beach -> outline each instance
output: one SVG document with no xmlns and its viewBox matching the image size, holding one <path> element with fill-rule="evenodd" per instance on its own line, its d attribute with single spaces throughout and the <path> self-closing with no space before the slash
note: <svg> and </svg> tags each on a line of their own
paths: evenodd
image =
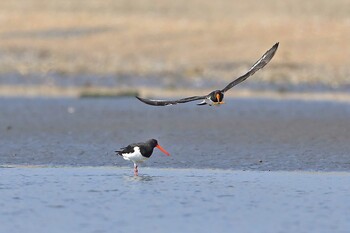
<svg viewBox="0 0 350 233">
<path fill-rule="evenodd" d="M 0 232 L 26 233 L 57 232 L 75 233 L 156 232 L 329 233 L 348 233 L 350 228 L 350 87 L 349 0 L 315 1 L 288 0 L 281 2 L 267 0 L 263 2 L 222 0 L 216 1 L 181 0 L 175 1 L 143 0 L 90 0 L 44 1 L 38 0 L 18 1 L 0 1 Z M 134 97 L 172 100 L 194 96 L 202 96 L 222 88 L 248 71 L 263 54 L 278 41 L 280 45 L 275 55 L 267 65 L 246 80 L 225 93 L 224 104 L 217 107 L 197 106 L 195 102 L 164 107 L 148 106 Z M 133 164 L 114 152 L 132 143 L 143 142 L 153 138 L 172 155 L 167 157 L 156 148 L 149 160 L 139 166 L 139 177 L 134 177 Z"/>
<path fill-rule="evenodd" d="M 166 2 L 155 0 L 133 1 L 122 0 L 101 2 L 94 0 L 84 1 L 80 0 L 60 2 L 50 0 L 43 2 L 39 0 L 28 0 L 24 5 L 22 1 L 0 2 L 0 82 L 5 85 L 14 86 L 40 85 L 57 87 L 78 86 L 95 86 L 131 88 L 142 85 L 172 89 L 181 89 L 185 87 L 200 88 L 210 88 L 214 85 L 220 86 L 243 74 L 258 58 L 276 42 L 280 42 L 280 47 L 275 57 L 265 70 L 256 74 L 255 78 L 244 84 L 251 88 L 294 91 L 302 88 L 311 89 L 342 90 L 349 91 L 349 78 L 350 70 L 348 64 L 350 54 L 349 7 L 348 0 L 336 0 L 331 2 L 323 0 L 314 1 L 290 0 L 279 2 L 269 0 L 259 3 L 253 0 L 243 1 L 222 0 L 218 2 L 193 0 L 187 1 Z"/>
</svg>

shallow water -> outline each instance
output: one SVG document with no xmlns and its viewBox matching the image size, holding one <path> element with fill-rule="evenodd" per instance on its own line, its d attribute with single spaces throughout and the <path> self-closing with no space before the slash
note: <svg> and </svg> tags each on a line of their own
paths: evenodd
<svg viewBox="0 0 350 233">
<path fill-rule="evenodd" d="M 168 157 L 156 150 L 150 159 L 142 166 L 170 168 L 216 168 L 246 170 L 306 170 L 329 171 L 350 171 L 350 104 L 333 102 L 312 101 L 281 101 L 265 99 L 226 99 L 226 104 L 220 107 L 200 107 L 192 103 L 168 107 L 154 107 L 146 105 L 133 98 L 109 99 L 31 99 L 11 98 L 9 99 L 0 99 L 0 137 L 2 144 L 0 151 L 0 164 L 20 164 L 86 166 L 132 166 L 129 162 L 114 154 L 115 150 L 131 143 L 156 138 L 162 146 L 170 152 L 172 156 Z"/>
<path fill-rule="evenodd" d="M 350 228 L 350 173 L 280 172 L 239 171 L 202 169 L 164 169 L 142 168 L 140 177 L 132 177 L 132 170 L 127 168 L 101 167 L 14 167 L 10 168 L 0 168 L 1 177 L 0 186 L 0 232 L 129 232 L 294 232 L 347 232 Z"/>
<path fill-rule="evenodd" d="M 226 99 L 227 104 L 219 108 L 199 107 L 187 104 L 164 108 L 149 107 L 132 98 L 116 99 L 0 99 L 0 134 L 2 145 L 0 149 L 0 176 L 0 232 L 204 232 L 347 232 L 350 227 L 350 153 L 350 104 L 329 102 L 281 101 L 263 99 Z M 137 178 L 132 177 L 132 164 L 114 155 L 113 151 L 132 142 L 142 141 L 150 138 L 154 138 L 173 155 L 169 158 L 158 151 L 139 169 L 141 176 Z"/>
</svg>

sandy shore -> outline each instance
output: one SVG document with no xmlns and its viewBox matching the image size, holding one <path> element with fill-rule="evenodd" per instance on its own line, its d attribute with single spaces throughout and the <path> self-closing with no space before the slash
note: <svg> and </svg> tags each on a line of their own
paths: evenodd
<svg viewBox="0 0 350 233">
<path fill-rule="evenodd" d="M 132 97 L 136 95 L 148 98 L 173 98 L 173 99 L 186 97 L 196 95 L 203 95 L 211 92 L 214 89 L 175 89 L 139 87 L 131 88 L 86 87 L 69 87 L 47 86 L 38 85 L 18 86 L 2 85 L 0 88 L 0 95 L 3 97 L 17 97 L 21 98 L 25 97 L 34 98 L 40 97 L 47 98 L 59 98 L 68 97 L 72 98 L 87 97 L 127 97 Z M 350 103 L 350 92 L 331 92 L 323 91 L 319 92 L 315 91 L 311 92 L 281 92 L 270 90 L 254 90 L 242 88 L 236 88 L 232 91 L 225 93 L 225 98 L 239 98 L 254 99 L 259 98 L 286 101 L 290 100 L 311 101 L 321 102 L 328 101 Z"/>
<path fill-rule="evenodd" d="M 54 0 L 43 1 L 37 0 L 28 0 L 24 5 L 22 1 L 0 2 L 0 77 L 14 74 L 22 77 L 17 80 L 24 85 L 30 76 L 34 76 L 34 82 L 39 82 L 43 76 L 47 79 L 47 83 L 54 82 L 59 77 L 73 81 L 78 75 L 91 75 L 96 80 L 105 79 L 110 76 L 122 79 L 132 76 L 142 80 L 147 80 L 151 77 L 156 77 L 159 83 L 165 80 L 167 85 L 172 86 L 181 80 L 196 83 L 200 80 L 209 81 L 219 79 L 227 82 L 246 71 L 260 56 L 276 42 L 280 41 L 280 47 L 275 57 L 264 73 L 257 74 L 257 79 L 251 81 L 255 84 L 264 83 L 279 85 L 284 88 L 289 85 L 323 85 L 334 88 L 349 86 L 349 67 L 348 62 L 350 54 L 349 5 L 347 0 L 326 1 L 322 0 L 311 0 L 306 4 L 301 0 L 288 0 L 281 3 L 271 0 L 258 3 L 252 0 L 244 1 L 221 0 L 217 2 L 192 0 L 181 0 L 174 2 L 153 0 L 137 1 L 120 0 L 116 1 L 84 1 L 80 0 L 59 2 Z"/>
</svg>

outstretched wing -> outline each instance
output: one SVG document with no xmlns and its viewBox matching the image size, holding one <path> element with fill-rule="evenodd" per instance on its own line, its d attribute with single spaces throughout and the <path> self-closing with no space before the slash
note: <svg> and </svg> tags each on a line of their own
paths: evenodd
<svg viewBox="0 0 350 233">
<path fill-rule="evenodd" d="M 205 96 L 197 96 L 189 97 L 177 100 L 156 100 L 146 99 L 136 96 L 136 98 L 145 103 L 150 105 L 157 106 L 161 106 L 174 105 L 180 103 L 184 103 L 197 100 L 205 99 L 207 97 Z"/>
<path fill-rule="evenodd" d="M 252 75 L 257 71 L 263 68 L 266 64 L 270 62 L 270 61 L 273 57 L 279 45 L 278 41 L 277 43 L 264 54 L 249 70 L 247 73 L 241 76 L 227 85 L 224 89 L 220 90 L 223 92 L 225 92 L 227 91 L 238 84 L 242 82 Z"/>
</svg>

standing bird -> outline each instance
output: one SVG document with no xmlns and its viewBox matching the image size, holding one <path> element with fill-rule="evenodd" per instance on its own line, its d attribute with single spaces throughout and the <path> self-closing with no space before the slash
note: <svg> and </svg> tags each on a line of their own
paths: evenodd
<svg viewBox="0 0 350 233">
<path fill-rule="evenodd" d="M 233 87 L 242 82 L 252 75 L 257 71 L 263 68 L 272 59 L 276 52 L 279 45 L 278 41 L 277 43 L 264 54 L 248 71 L 248 72 L 238 78 L 230 83 L 224 88 L 221 90 L 217 90 L 213 91 L 207 95 L 203 96 L 194 96 L 181 99 L 177 100 L 156 100 L 146 99 L 136 96 L 136 98 L 145 103 L 149 105 L 157 106 L 161 106 L 174 105 L 180 103 L 184 103 L 197 100 L 204 100 L 196 105 L 204 105 L 208 104 L 210 106 L 215 106 L 213 105 L 219 106 L 225 102 L 222 101 L 224 97 L 224 93 Z"/>
<path fill-rule="evenodd" d="M 153 149 L 156 147 L 169 157 L 171 155 L 170 154 L 158 144 L 157 140 L 153 139 L 147 140 L 149 141 L 138 143 L 134 143 L 120 149 L 122 150 L 118 151 L 114 151 L 119 155 L 121 156 L 126 160 L 131 160 L 134 164 L 134 175 L 138 177 L 138 165 L 148 159 L 152 154 L 153 153 Z"/>
</svg>

